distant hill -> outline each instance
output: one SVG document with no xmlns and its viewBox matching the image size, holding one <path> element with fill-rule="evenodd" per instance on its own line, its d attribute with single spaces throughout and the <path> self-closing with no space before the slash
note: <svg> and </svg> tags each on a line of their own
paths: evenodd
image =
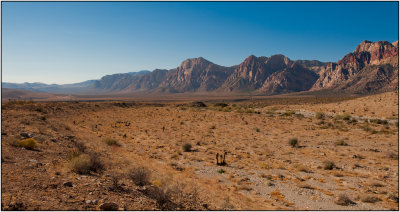
<svg viewBox="0 0 400 212">
<path fill-rule="evenodd" d="M 6 88 L 2 88 L 2 101 L 5 102 L 9 100 L 35 100 L 42 99 L 57 98 L 56 94 L 44 93 L 35 92 L 23 90 L 10 89 Z"/>
<path fill-rule="evenodd" d="M 9 83 L 1 83 L 4 88 L 20 89 L 43 92 L 80 94 L 125 93 L 191 93 L 196 92 L 251 93 L 261 95 L 269 95 L 305 91 L 317 91 L 324 90 L 328 91 L 363 94 L 390 91 L 398 89 L 399 67 L 398 61 L 399 51 L 398 41 L 392 43 L 385 41 L 369 42 L 364 40 L 353 52 L 349 53 L 337 62 L 322 62 L 315 60 L 299 60 L 293 61 L 285 56 L 280 54 L 269 57 L 258 57 L 251 55 L 238 65 L 230 67 L 226 67 L 215 64 L 201 57 L 188 59 L 182 62 L 180 66 L 171 70 L 157 69 L 151 72 L 147 71 L 124 73 L 105 76 L 98 80 L 92 80 L 74 84 L 62 85 L 48 85 L 40 83 L 25 83 L 21 84 Z"/>
</svg>

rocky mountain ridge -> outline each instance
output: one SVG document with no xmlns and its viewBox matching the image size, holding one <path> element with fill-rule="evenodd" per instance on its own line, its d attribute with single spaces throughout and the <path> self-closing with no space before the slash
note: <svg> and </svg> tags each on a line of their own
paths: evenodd
<svg viewBox="0 0 400 212">
<path fill-rule="evenodd" d="M 304 91 L 314 91 L 328 89 L 333 91 L 355 93 L 373 93 L 394 90 L 398 89 L 398 60 L 399 46 L 398 41 L 392 43 L 385 41 L 364 41 L 353 50 L 336 63 L 330 62 L 326 63 L 314 60 L 299 60 L 293 61 L 283 55 L 278 54 L 268 57 L 258 57 L 251 55 L 238 65 L 230 67 L 226 67 L 215 64 L 201 57 L 188 59 L 182 62 L 180 66 L 171 70 L 159 69 L 149 72 L 119 74 L 107 75 L 98 80 L 91 81 L 83 84 L 78 88 L 78 92 L 95 93 L 189 93 L 198 92 L 251 93 L 262 95 L 268 95 Z M 19 86 L 3 83 L 3 87 L 15 88 Z M 46 90 L 41 87 L 41 91 Z"/>
</svg>

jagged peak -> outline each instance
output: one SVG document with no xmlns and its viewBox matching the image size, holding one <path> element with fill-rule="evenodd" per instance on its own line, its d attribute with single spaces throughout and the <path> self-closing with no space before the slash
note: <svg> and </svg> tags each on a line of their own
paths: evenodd
<svg viewBox="0 0 400 212">
<path fill-rule="evenodd" d="M 353 53 L 368 52 L 372 52 L 377 50 L 385 46 L 388 46 L 393 47 L 394 45 L 387 41 L 378 41 L 374 42 L 366 40 L 365 40 L 359 44 L 353 52 Z"/>
<path fill-rule="evenodd" d="M 290 61 L 291 60 L 287 57 L 281 54 L 276 54 L 271 56 L 264 62 L 267 63 L 283 63 L 287 65 Z"/>
<path fill-rule="evenodd" d="M 190 67 L 197 64 L 213 64 L 213 63 L 207 60 L 202 57 L 198 57 L 196 58 L 189 58 L 185 60 L 182 62 L 180 67 Z"/>
</svg>

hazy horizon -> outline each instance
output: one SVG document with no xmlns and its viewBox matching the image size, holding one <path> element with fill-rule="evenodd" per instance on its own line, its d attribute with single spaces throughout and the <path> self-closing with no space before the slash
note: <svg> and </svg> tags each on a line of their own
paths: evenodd
<svg viewBox="0 0 400 212">
<path fill-rule="evenodd" d="M 324 62 L 336 62 L 346 54 L 353 51 L 358 44 L 365 40 L 395 42 L 398 38 L 398 2 L 2 2 L 2 81 L 11 83 L 38 82 L 49 84 L 67 84 L 99 79 L 105 75 L 157 69 L 172 69 L 178 67 L 182 61 L 188 58 L 202 57 L 218 65 L 227 66 L 237 65 L 250 55 L 268 56 L 281 53 L 292 60 L 318 60 Z"/>
</svg>

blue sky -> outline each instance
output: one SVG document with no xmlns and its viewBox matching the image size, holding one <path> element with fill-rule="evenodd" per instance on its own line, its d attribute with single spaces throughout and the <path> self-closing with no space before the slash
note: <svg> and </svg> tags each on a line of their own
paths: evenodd
<svg viewBox="0 0 400 212">
<path fill-rule="evenodd" d="M 2 82 L 13 82 L 73 83 L 91 79 L 97 79 L 107 74 L 120 73 L 161 68 L 170 69 L 179 66 L 183 60 L 201 56 L 217 64 L 227 66 L 237 65 L 250 55 L 269 56 L 276 54 L 283 54 L 293 60 L 304 59 L 336 62 L 346 54 L 354 50 L 356 46 L 364 40 L 376 41 L 381 40 L 392 42 L 398 40 L 398 2 L 2 2 Z"/>
</svg>

